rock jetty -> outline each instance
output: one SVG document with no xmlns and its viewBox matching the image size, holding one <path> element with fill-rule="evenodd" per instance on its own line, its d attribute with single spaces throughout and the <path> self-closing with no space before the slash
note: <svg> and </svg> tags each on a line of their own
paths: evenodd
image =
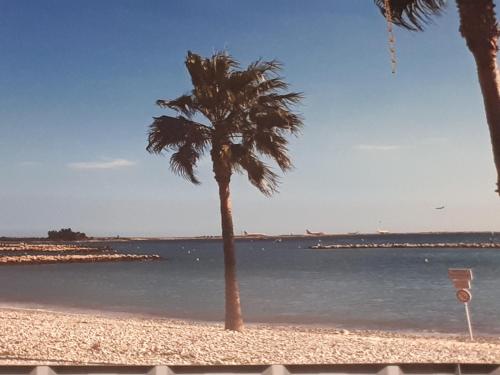
<svg viewBox="0 0 500 375">
<path fill-rule="evenodd" d="M 0 265 L 11 265 L 34 264 L 68 263 L 88 263 L 103 262 L 126 261 L 134 261 L 157 260 L 162 258 L 158 255 L 147 255 L 125 254 L 94 254 L 90 255 L 34 255 L 12 256 L 0 256 Z"/>
<path fill-rule="evenodd" d="M 355 244 L 337 244 L 327 245 L 319 244 L 308 247 L 311 249 L 319 250 L 340 249 L 361 249 L 394 248 L 464 248 L 487 249 L 500 249 L 500 243 L 466 243 L 460 242 L 462 243 L 377 243 Z"/>
<path fill-rule="evenodd" d="M 139 261 L 158 260 L 162 258 L 159 255 L 147 254 L 127 254 L 119 253 L 108 246 L 95 247 L 76 244 L 38 243 L 14 242 L 16 243 L 0 243 L 0 265 L 15 265 L 38 264 L 65 263 L 85 263 L 106 262 L 129 261 Z"/>
<path fill-rule="evenodd" d="M 90 247 L 82 246 L 71 244 L 50 244 L 48 243 L 38 244 L 19 242 L 21 243 L 0 243 L 0 252 L 90 252 L 100 252 L 106 249 L 103 248 L 95 247 Z"/>
</svg>

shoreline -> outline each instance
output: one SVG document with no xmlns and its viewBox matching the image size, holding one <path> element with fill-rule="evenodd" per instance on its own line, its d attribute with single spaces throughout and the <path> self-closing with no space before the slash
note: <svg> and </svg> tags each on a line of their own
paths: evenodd
<svg viewBox="0 0 500 375">
<path fill-rule="evenodd" d="M 136 319 L 166 321 L 177 321 L 192 324 L 213 324 L 211 325 L 223 324 L 223 320 L 192 318 L 173 316 L 161 313 L 117 310 L 58 305 L 34 303 L 12 302 L 4 302 L 0 301 L 0 312 L 3 310 L 16 310 L 28 312 L 36 312 L 75 315 L 90 315 L 110 318 L 127 319 Z M 447 338 L 454 338 L 458 340 L 467 339 L 468 335 L 465 327 L 463 332 L 450 332 L 410 328 L 390 328 L 386 327 L 378 329 L 366 328 L 367 327 L 346 324 L 320 323 L 297 322 L 275 321 L 250 321 L 244 320 L 245 326 L 251 327 L 257 326 L 281 327 L 299 330 L 331 330 L 355 332 L 360 332 L 383 335 L 396 335 Z M 487 340 L 500 340 L 500 334 L 494 333 L 475 332 L 475 337 Z"/>
<path fill-rule="evenodd" d="M 99 316 L 108 318 L 168 321 L 178 321 L 191 324 L 213 324 L 211 325 L 223 324 L 223 318 L 219 319 L 205 319 L 191 318 L 165 314 L 157 312 L 130 311 L 74 306 L 24 302 L 0 301 L 0 314 L 2 310 L 16 310 L 28 312 L 36 312 L 75 315 L 88 315 Z M 463 332 L 442 331 L 426 329 L 391 327 L 372 328 L 358 324 L 341 323 L 337 324 L 324 322 L 315 323 L 292 321 L 280 321 L 276 320 L 266 321 L 244 320 L 245 327 L 258 326 L 281 327 L 300 330 L 333 330 L 355 332 L 361 332 L 380 335 L 396 335 L 426 337 L 445 338 L 455 338 L 459 340 L 468 339 L 468 334 L 465 325 Z M 500 340 L 500 333 L 488 333 L 474 330 L 474 337 L 489 340 Z"/>
<path fill-rule="evenodd" d="M 132 312 L 113 310 L 104 310 L 88 308 L 72 307 L 57 305 L 25 304 L 26 303 L 6 303 L 0 302 L 0 312 L 3 310 L 50 313 L 73 315 L 90 315 L 111 318 L 168 321 L 177 321 L 189 324 L 211 324 L 215 325 L 219 324 L 223 324 L 223 320 L 215 320 L 193 319 L 163 315 L 158 313 L 136 312 Z M 282 327 L 299 330 L 338 330 L 354 332 L 356 331 L 377 334 L 387 334 L 392 335 L 429 336 L 460 339 L 466 336 L 465 330 L 463 335 L 459 333 L 443 332 L 426 330 L 404 329 L 383 329 L 377 330 L 364 328 L 360 327 L 356 328 L 351 326 L 316 323 L 271 322 L 265 322 L 245 321 L 245 326 L 251 327 L 256 326 Z M 476 336 L 487 339 L 500 339 L 500 335 L 490 334 L 480 334 Z"/>
<path fill-rule="evenodd" d="M 243 333 L 224 331 L 222 322 L 209 322 L 153 317 L 140 314 L 99 312 L 64 311 L 27 308 L 1 303 L 0 308 L 0 365 L 13 364 L 25 364 L 30 361 L 51 364 L 143 364 L 194 365 L 249 364 L 376 363 L 444 362 L 455 363 L 463 362 L 490 363 L 500 361 L 500 337 L 478 337 L 475 342 L 470 342 L 465 336 L 429 333 L 408 333 L 385 331 L 349 330 L 332 327 L 317 327 L 297 325 L 247 323 Z"/>
</svg>

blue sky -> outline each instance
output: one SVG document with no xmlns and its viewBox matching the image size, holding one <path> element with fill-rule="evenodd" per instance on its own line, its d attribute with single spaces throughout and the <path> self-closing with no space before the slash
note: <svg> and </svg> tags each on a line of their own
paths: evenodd
<svg viewBox="0 0 500 375">
<path fill-rule="evenodd" d="M 208 160 L 201 160 L 199 174 L 204 184 L 196 187 L 169 172 L 168 159 L 145 153 L 147 130 L 153 116 L 164 113 L 154 105 L 156 99 L 177 97 L 191 88 L 183 63 L 187 50 L 206 55 L 226 47 L 244 65 L 258 58 L 281 60 L 285 64 L 284 75 L 294 89 L 305 93 L 304 104 L 298 108 L 306 120 L 302 136 L 290 141 L 295 170 L 282 178 L 281 193 L 267 199 L 241 176 L 233 178 L 233 199 L 236 232 L 303 233 L 306 228 L 330 232 L 365 231 L 500 230 L 500 201 L 494 192 L 495 175 L 485 118 L 473 60 L 458 32 L 458 20 L 454 4 L 423 33 L 410 33 L 396 28 L 397 74 L 391 75 L 385 22 L 371 0 L 265 1 L 55 1 L 0 0 L 0 130 L 0 208 L 0 235 L 43 235 L 48 230 L 67 226 L 94 235 L 195 235 L 220 233 L 217 191 Z M 437 212 L 434 207 L 443 205 L 447 208 Z"/>
</svg>

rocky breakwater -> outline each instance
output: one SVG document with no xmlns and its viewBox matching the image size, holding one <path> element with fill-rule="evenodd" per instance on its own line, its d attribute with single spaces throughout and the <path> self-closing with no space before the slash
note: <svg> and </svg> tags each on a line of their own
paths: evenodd
<svg viewBox="0 0 500 375">
<path fill-rule="evenodd" d="M 466 243 L 460 242 L 462 243 L 385 243 L 339 244 L 325 245 L 319 244 L 308 247 L 311 249 L 318 250 L 341 249 L 367 249 L 390 248 L 453 248 L 492 249 L 500 249 L 500 243 L 493 243 L 489 242 L 485 243 Z"/>
<path fill-rule="evenodd" d="M 11 243 L 9 244 L 0 244 L 0 265 L 15 265 L 38 264 L 65 263 L 87 263 L 106 262 L 129 261 L 143 261 L 158 260 L 162 259 L 159 255 L 153 254 L 127 254 L 119 253 L 109 247 L 87 247 L 73 244 L 67 245 L 47 243 L 41 244 L 17 243 Z"/>
<path fill-rule="evenodd" d="M 14 243 L 0 243 L 0 253 L 21 252 L 27 253 L 34 252 L 48 252 L 52 253 L 69 252 L 80 252 L 90 253 L 101 252 L 107 248 L 94 247 L 90 247 L 72 244 L 65 244 L 43 243 L 34 243 L 16 242 Z"/>
</svg>

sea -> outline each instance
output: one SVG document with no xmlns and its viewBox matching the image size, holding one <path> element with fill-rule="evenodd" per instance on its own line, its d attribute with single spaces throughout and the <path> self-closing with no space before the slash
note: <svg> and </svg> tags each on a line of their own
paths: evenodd
<svg viewBox="0 0 500 375">
<path fill-rule="evenodd" d="M 445 234 L 383 234 L 271 239 L 241 239 L 236 241 L 238 275 L 244 321 L 249 322 L 323 326 L 354 329 L 457 333 L 467 333 L 464 305 L 457 300 L 454 288 L 447 274 L 448 268 L 469 268 L 473 269 L 472 299 L 469 305 L 474 332 L 485 335 L 500 335 L 500 249 L 433 249 L 429 248 L 312 250 L 310 246 L 318 244 L 406 242 L 414 243 L 471 242 L 500 242 L 500 235 L 495 233 L 449 233 Z M 120 252 L 162 255 L 161 261 L 7 266 L 0 267 L 0 304 L 6 306 L 101 311 L 206 321 L 224 321 L 224 287 L 222 241 L 209 239 L 193 240 L 147 240 L 105 243 Z"/>
</svg>

